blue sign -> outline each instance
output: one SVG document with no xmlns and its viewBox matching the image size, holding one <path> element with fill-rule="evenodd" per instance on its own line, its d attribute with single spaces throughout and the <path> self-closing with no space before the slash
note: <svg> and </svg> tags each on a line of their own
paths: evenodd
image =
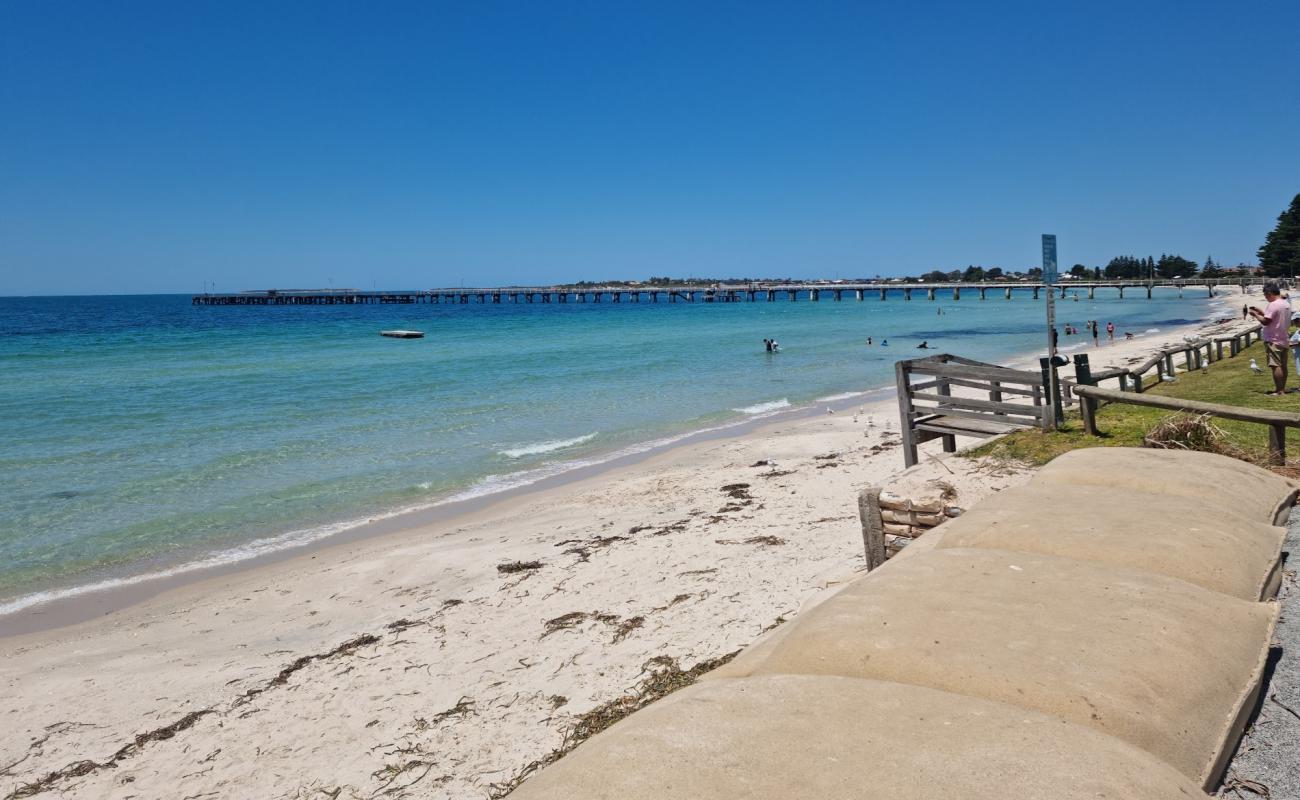
<svg viewBox="0 0 1300 800">
<path fill-rule="evenodd" d="M 1057 245 L 1055 235 L 1043 234 L 1042 239 L 1042 260 L 1043 282 L 1049 286 L 1058 282 Z"/>
</svg>

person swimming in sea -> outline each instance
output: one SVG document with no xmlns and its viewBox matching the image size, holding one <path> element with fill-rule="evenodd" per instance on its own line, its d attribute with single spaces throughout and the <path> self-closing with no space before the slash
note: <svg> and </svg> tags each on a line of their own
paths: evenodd
<svg viewBox="0 0 1300 800">
<path fill-rule="evenodd" d="M 924 341 L 916 347 L 918 349 L 931 349 L 928 344 L 928 341 Z"/>
</svg>

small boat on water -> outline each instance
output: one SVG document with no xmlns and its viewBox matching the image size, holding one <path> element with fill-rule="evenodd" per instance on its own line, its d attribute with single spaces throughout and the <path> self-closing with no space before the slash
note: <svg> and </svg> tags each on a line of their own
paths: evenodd
<svg viewBox="0 0 1300 800">
<path fill-rule="evenodd" d="M 380 332 L 381 336 L 393 338 L 410 339 L 423 338 L 425 334 L 421 331 L 409 330 L 385 330 Z"/>
</svg>

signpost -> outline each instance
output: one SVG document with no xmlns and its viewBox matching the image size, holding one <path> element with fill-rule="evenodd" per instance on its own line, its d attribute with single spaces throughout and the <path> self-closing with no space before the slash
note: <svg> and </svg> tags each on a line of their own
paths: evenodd
<svg viewBox="0 0 1300 800">
<path fill-rule="evenodd" d="M 1054 422 L 1060 424 L 1062 411 L 1060 405 L 1060 390 L 1055 361 L 1057 356 L 1057 335 L 1055 327 L 1054 293 L 1055 285 L 1058 281 L 1057 244 L 1055 235 L 1042 234 L 1042 277 L 1046 290 L 1046 307 L 1048 348 L 1047 369 L 1049 384 L 1049 393 L 1046 399 L 1053 409 Z"/>
<path fill-rule="evenodd" d="M 1042 279 L 1047 289 L 1046 294 L 1047 323 L 1048 327 L 1048 352 L 1049 358 L 1055 356 L 1057 352 L 1057 337 L 1055 332 L 1054 305 L 1054 294 L 1052 287 L 1058 282 L 1057 265 L 1057 244 L 1055 235 L 1043 234 L 1042 239 Z"/>
</svg>

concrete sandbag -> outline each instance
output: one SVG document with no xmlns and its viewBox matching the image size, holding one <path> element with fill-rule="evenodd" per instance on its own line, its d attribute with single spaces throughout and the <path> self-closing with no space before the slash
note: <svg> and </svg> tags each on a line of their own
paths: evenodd
<svg viewBox="0 0 1300 800">
<path fill-rule="evenodd" d="M 1219 506 L 1200 498 L 1180 498 L 1110 487 L 1041 482 L 1007 489 L 986 499 L 964 515 L 945 524 L 942 547 L 996 548 L 1061 556 L 1152 571 L 1247 600 L 1275 598 L 1280 583 L 1282 550 L 1286 529 L 1222 512 Z"/>
<path fill-rule="evenodd" d="M 1057 457 L 1039 471 L 1030 482 L 1034 484 L 1046 483 L 1101 486 L 1163 494 L 1173 497 L 1198 498 L 1219 508 L 1223 513 L 1239 515 L 1255 521 L 1279 525 L 1285 523 L 1297 492 L 1293 483 L 1272 472 L 1237 459 L 1210 453 L 1176 450 L 1098 447 L 1075 450 Z"/>
<path fill-rule="evenodd" d="M 715 678 L 778 674 L 834 675 L 909 683 L 1015 705 L 1113 736 L 1157 756 L 1206 788 L 1214 785 L 1246 721 L 1261 680 L 1277 610 L 1275 603 L 1249 602 L 1154 573 L 1046 555 L 996 550 L 938 547 L 856 581 L 786 626 L 782 636 L 750 649 L 715 672 Z"/>
<path fill-rule="evenodd" d="M 1016 707 L 905 684 L 826 676 L 779 675 L 697 684 L 645 708 L 582 745 L 523 784 L 511 797 L 520 800 L 895 800 L 906 798 L 945 798 L 953 800 L 1005 800 L 1011 798 L 1146 800 L 1205 798 L 1195 783 L 1155 758 L 1110 736 Z"/>
</svg>

